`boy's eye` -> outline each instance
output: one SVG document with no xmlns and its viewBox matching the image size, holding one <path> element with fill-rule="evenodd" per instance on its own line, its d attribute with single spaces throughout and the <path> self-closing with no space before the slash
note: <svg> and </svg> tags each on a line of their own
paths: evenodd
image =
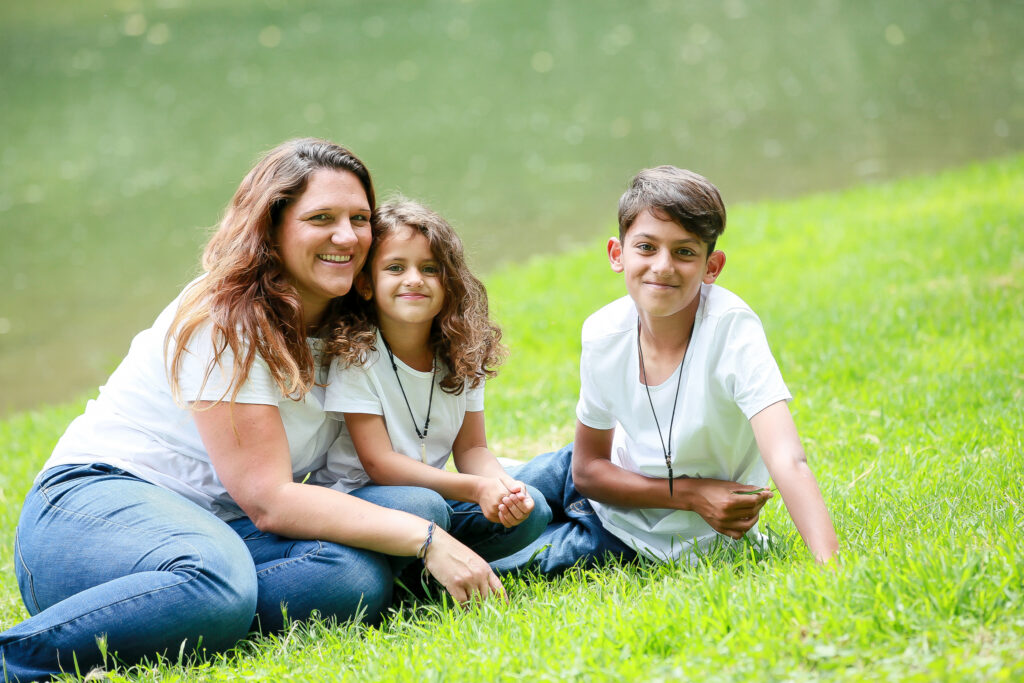
<svg viewBox="0 0 1024 683">
<path fill-rule="evenodd" d="M 640 251 L 653 251 L 654 247 L 647 243 L 641 243 L 636 245 L 636 249 Z"/>
<path fill-rule="evenodd" d="M 682 256 L 691 256 L 695 254 L 695 252 L 688 248 L 681 248 L 677 250 L 678 254 Z"/>
</svg>

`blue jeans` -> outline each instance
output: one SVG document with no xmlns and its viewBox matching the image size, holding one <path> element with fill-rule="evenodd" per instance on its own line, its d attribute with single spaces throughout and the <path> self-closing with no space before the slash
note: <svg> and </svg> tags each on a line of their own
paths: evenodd
<svg viewBox="0 0 1024 683">
<path fill-rule="evenodd" d="M 127 664 L 161 652 L 175 658 L 183 643 L 187 652 L 224 650 L 246 636 L 254 623 L 268 629 L 282 626 L 282 603 L 291 619 L 302 619 L 317 609 L 324 617 L 376 619 L 390 603 L 393 577 L 389 559 L 381 554 L 325 542 L 286 539 L 257 531 L 246 518 L 227 524 L 181 496 L 105 464 L 59 466 L 46 471 L 26 497 L 15 539 L 15 568 L 21 594 L 31 618 L 0 634 L 0 659 L 10 680 L 30 681 L 77 667 L 83 674 L 103 661 L 96 637 L 106 636 L 106 651 Z"/>
<path fill-rule="evenodd" d="M 411 500 L 433 496 L 445 506 L 444 520 L 434 517 L 434 521 L 458 540 L 489 562 L 515 552 L 531 543 L 547 526 L 551 518 L 551 512 L 544 498 L 537 489 L 528 486 L 528 492 L 534 500 L 535 506 L 528 518 L 518 525 L 510 528 L 487 520 L 478 504 L 451 500 L 444 501 L 440 495 L 428 489 L 400 486 L 369 485 L 351 492 L 351 494 L 385 507 L 408 510 Z M 407 566 L 409 558 L 395 558 L 404 561 Z M 396 574 L 403 568 L 397 567 Z"/>
<path fill-rule="evenodd" d="M 510 469 L 509 474 L 542 494 L 552 512 L 552 521 L 534 541 L 517 552 L 490 564 L 497 574 L 508 574 L 531 568 L 545 574 L 558 574 L 575 565 L 592 566 L 612 557 L 630 560 L 636 558 L 636 551 L 605 529 L 587 499 L 580 495 L 573 484 L 571 462 L 573 445 L 569 444 L 561 450 L 539 456 L 520 467 Z"/>
</svg>

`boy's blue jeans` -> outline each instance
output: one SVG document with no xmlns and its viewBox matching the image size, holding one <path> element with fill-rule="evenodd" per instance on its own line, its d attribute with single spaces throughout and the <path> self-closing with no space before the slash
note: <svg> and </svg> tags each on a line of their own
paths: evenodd
<svg viewBox="0 0 1024 683">
<path fill-rule="evenodd" d="M 184 651 L 228 649 L 256 626 L 269 631 L 283 626 L 282 603 L 290 619 L 303 619 L 316 610 L 324 617 L 377 619 L 391 603 L 394 567 L 413 558 L 389 558 L 382 554 L 326 542 L 289 539 L 259 532 L 247 518 L 226 523 L 183 497 L 107 464 L 57 466 L 47 471 L 27 495 L 15 537 L 14 562 L 19 588 L 31 618 L 0 634 L 0 670 L 11 680 L 31 681 L 62 671 L 87 673 L 90 668 L 103 663 L 97 637 L 106 636 L 106 651 L 127 664 L 160 652 L 174 659 L 185 641 Z M 403 497 L 406 511 L 441 523 L 449 511 L 438 495 L 416 488 Z"/>
<path fill-rule="evenodd" d="M 496 573 L 505 574 L 532 568 L 544 574 L 558 574 L 575 565 L 592 566 L 611 557 L 619 557 L 628 561 L 636 557 L 636 551 L 605 529 L 587 499 L 580 495 L 573 484 L 571 465 L 573 443 L 560 450 L 539 456 L 518 468 L 509 468 L 509 474 L 539 492 L 547 502 L 552 514 L 552 521 L 534 541 L 514 554 L 490 563 Z"/>
<path fill-rule="evenodd" d="M 351 494 L 385 507 L 407 510 L 412 503 L 410 497 L 418 499 L 432 494 L 445 506 L 447 514 L 444 521 L 435 517 L 435 521 L 454 537 L 489 562 L 515 552 L 531 543 L 546 529 L 551 519 L 551 512 L 545 499 L 537 489 L 527 486 L 535 505 L 528 518 L 518 525 L 510 528 L 487 520 L 478 504 L 451 500 L 446 501 L 432 491 L 415 487 L 368 485 L 351 492 Z M 399 572 L 402 566 L 394 569 Z M 393 558 L 403 560 L 407 558 Z"/>
</svg>

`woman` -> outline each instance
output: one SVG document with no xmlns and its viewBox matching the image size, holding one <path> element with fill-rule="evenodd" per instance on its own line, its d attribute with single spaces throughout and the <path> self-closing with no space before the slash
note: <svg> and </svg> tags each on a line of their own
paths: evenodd
<svg viewBox="0 0 1024 683">
<path fill-rule="evenodd" d="M 228 648 L 254 628 L 278 629 L 286 618 L 303 619 L 315 610 L 325 617 L 376 619 L 390 603 L 393 573 L 419 554 L 427 568 L 459 600 L 503 591 L 485 562 L 434 524 L 448 514 L 440 497 L 425 490 L 408 505 L 411 513 L 393 510 L 304 480 L 320 467 L 339 427 L 323 413 L 321 341 L 341 311 L 371 243 L 370 218 L 376 203 L 367 168 L 349 150 L 319 139 L 287 141 L 264 156 L 243 180 L 203 255 L 204 275 L 189 285 L 133 343 L 127 356 L 83 414 L 70 425 L 26 498 L 16 535 L 15 564 L 21 594 L 32 617 L 0 635 L 0 653 L 8 678 L 25 681 L 77 667 L 83 671 L 103 660 L 97 638 L 124 663 L 157 653 Z"/>
</svg>

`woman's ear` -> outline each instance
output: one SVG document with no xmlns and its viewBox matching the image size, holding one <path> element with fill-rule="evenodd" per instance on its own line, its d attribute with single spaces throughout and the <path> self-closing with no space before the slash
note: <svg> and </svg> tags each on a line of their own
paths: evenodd
<svg viewBox="0 0 1024 683">
<path fill-rule="evenodd" d="M 356 291 L 364 300 L 369 301 L 372 299 L 373 292 L 373 288 L 369 278 L 362 272 L 357 275 L 355 283 Z"/>
</svg>

